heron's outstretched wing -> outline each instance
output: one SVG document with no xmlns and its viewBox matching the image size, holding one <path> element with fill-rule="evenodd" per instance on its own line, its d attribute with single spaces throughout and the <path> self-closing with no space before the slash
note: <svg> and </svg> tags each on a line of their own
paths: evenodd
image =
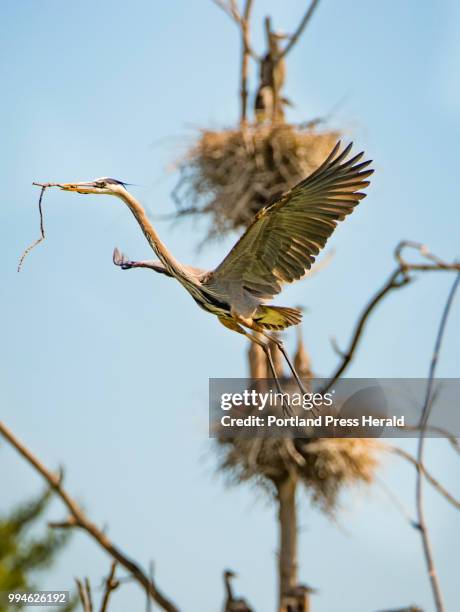
<svg viewBox="0 0 460 612">
<path fill-rule="evenodd" d="M 343 220 L 365 196 L 360 190 L 370 185 L 365 179 L 374 172 L 368 168 L 370 161 L 358 163 L 363 153 L 347 159 L 352 143 L 340 152 L 340 141 L 319 168 L 272 204 L 260 210 L 252 223 L 223 261 L 209 276 L 206 282 L 210 287 L 222 283 L 238 283 L 254 295 L 261 298 L 269 298 L 281 291 L 282 285 L 300 279 L 312 265 L 316 256 L 326 243 L 339 221 Z"/>
</svg>

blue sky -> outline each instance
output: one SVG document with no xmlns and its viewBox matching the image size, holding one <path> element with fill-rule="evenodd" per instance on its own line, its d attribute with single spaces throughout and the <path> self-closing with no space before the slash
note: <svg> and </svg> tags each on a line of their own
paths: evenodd
<svg viewBox="0 0 460 612">
<path fill-rule="evenodd" d="M 228 489 L 216 473 L 212 442 L 207 438 L 207 390 L 209 377 L 237 377 L 245 374 L 245 342 L 197 308 L 179 285 L 144 271 L 122 272 L 110 263 L 114 245 L 136 258 L 149 257 L 149 248 L 129 212 L 116 200 L 47 192 L 45 204 L 47 240 L 31 254 L 19 276 L 15 267 L 21 251 L 38 233 L 35 180 L 73 181 L 108 175 L 141 185 L 134 192 L 154 217 L 175 210 L 169 193 L 177 179 L 170 167 L 191 143 L 199 127 L 231 126 L 237 119 L 238 43 L 235 27 L 211 2 L 133 0 L 129 3 L 81 0 L 77 3 L 23 1 L 2 3 L 0 26 L 2 147 L 0 151 L 2 275 L 2 359 L 1 364 L 2 418 L 50 466 L 65 465 L 67 486 L 90 514 L 131 556 L 144 563 L 154 558 L 158 583 L 186 611 L 215 610 L 222 602 L 221 570 L 230 566 L 240 573 L 238 588 L 259 611 L 273 610 L 276 555 L 275 508 L 249 488 Z M 446 260 L 459 256 L 458 161 L 460 82 L 460 8 L 453 0 L 388 2 L 323 0 L 305 36 L 289 56 L 286 94 L 296 102 L 289 118 L 298 122 L 324 114 L 344 100 L 330 122 L 373 158 L 376 171 L 367 199 L 330 240 L 336 257 L 322 274 L 286 289 L 278 303 L 308 306 L 303 331 L 317 372 L 328 375 L 336 361 L 328 338 L 345 345 L 359 309 L 392 269 L 392 249 L 401 238 L 423 241 Z M 377 488 L 344 494 L 343 509 L 336 525 L 311 508 L 306 497 L 299 500 L 301 522 L 300 577 L 322 591 L 315 599 L 314 612 L 364 612 L 416 602 L 427 610 L 433 610 L 418 537 Z M 436 328 L 451 280 L 447 275 L 431 275 L 389 298 L 371 320 L 362 349 L 348 374 L 363 377 L 421 377 L 426 374 Z M 457 515 L 441 500 L 430 494 L 427 510 L 448 611 L 458 606 L 456 571 L 460 540 Z M 95 583 L 108 571 L 109 561 L 83 534 L 78 534 L 45 581 L 48 588 L 66 588 L 76 576 L 89 575 Z M 196 252 L 205 228 L 186 220 L 180 224 L 158 223 L 158 230 L 178 259 L 205 267 L 218 263 L 235 236 Z M 3 510 L 41 487 L 37 476 L 3 443 L 0 448 Z M 256 1 L 254 43 L 261 49 L 263 16 L 270 12 L 277 28 L 292 31 L 306 5 L 302 0 Z M 458 494 L 458 461 L 442 440 L 429 443 L 428 461 L 434 472 Z M 380 476 L 410 509 L 413 505 L 413 472 L 407 467 L 388 459 Z M 439 376 L 459 376 L 460 308 L 457 303 L 439 366 Z M 112 610 L 143 609 L 143 595 L 136 586 L 125 586 L 114 595 Z M 63 510 L 55 503 L 52 516 L 60 519 Z"/>
</svg>

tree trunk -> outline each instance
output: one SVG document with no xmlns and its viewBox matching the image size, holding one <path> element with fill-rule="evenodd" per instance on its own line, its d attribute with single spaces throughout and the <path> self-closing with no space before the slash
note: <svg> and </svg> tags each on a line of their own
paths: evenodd
<svg viewBox="0 0 460 612">
<path fill-rule="evenodd" d="M 289 476 L 276 483 L 279 508 L 278 514 L 279 524 L 279 612 L 286 612 L 286 601 L 290 594 L 293 588 L 297 586 L 297 573 L 298 569 L 297 554 L 297 530 L 296 497 L 297 481 L 295 477 Z"/>
</svg>

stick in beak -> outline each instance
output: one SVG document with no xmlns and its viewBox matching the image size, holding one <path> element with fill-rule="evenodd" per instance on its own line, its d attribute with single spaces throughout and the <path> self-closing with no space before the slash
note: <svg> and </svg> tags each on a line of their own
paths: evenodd
<svg viewBox="0 0 460 612">
<path fill-rule="evenodd" d="M 41 187 L 45 189 L 51 187 L 58 187 L 63 190 L 67 191 L 71 191 L 79 193 L 93 193 L 90 191 L 84 188 L 93 186 L 93 183 L 89 182 L 71 183 L 43 183 L 33 182 L 33 185 Z"/>
</svg>

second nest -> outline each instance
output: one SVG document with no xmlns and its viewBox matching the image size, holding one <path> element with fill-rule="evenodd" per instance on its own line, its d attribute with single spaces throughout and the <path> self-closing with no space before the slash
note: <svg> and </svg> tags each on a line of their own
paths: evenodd
<svg viewBox="0 0 460 612">
<path fill-rule="evenodd" d="M 219 131 L 203 130 L 199 139 L 179 163 L 181 177 L 173 193 L 181 214 L 208 213 L 211 218 L 211 235 L 223 234 L 227 231 L 247 226 L 257 212 L 270 201 L 274 200 L 317 168 L 330 152 L 340 135 L 335 131 L 317 131 L 311 127 L 304 128 L 287 124 L 274 125 L 255 125 L 240 129 L 231 129 Z"/>
</svg>

